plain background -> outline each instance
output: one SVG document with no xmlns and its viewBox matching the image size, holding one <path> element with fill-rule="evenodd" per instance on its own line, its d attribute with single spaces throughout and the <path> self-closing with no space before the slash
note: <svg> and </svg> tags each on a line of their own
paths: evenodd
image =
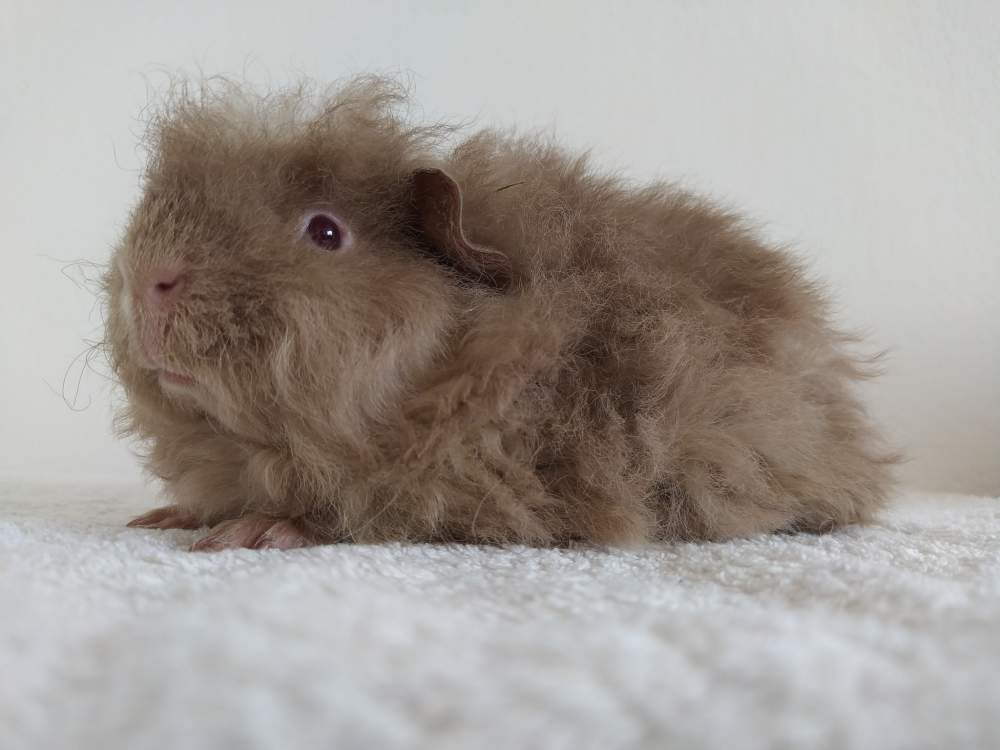
<svg viewBox="0 0 1000 750">
<path fill-rule="evenodd" d="M 842 322 L 866 332 L 873 348 L 889 348 L 888 374 L 862 392 L 873 412 L 911 460 L 900 472 L 908 484 L 930 489 L 993 493 L 1000 491 L 1000 64 L 1000 3 L 992 1 L 785 3 L 729 1 L 600 3 L 564 2 L 262 2 L 52 2 L 0 0 L 0 250 L 4 262 L 0 317 L 0 474 L 137 477 L 133 448 L 111 437 L 112 388 L 99 361 L 84 369 L 85 342 L 101 337 L 100 304 L 88 289 L 95 270 L 68 260 L 106 261 L 138 192 L 140 111 L 169 72 L 230 73 L 270 86 L 305 75 L 327 82 L 361 70 L 408 75 L 426 117 L 552 128 L 573 148 L 592 147 L 596 163 L 639 179 L 668 177 L 717 196 L 760 220 L 767 236 L 795 247 L 836 292 Z"/>
</svg>

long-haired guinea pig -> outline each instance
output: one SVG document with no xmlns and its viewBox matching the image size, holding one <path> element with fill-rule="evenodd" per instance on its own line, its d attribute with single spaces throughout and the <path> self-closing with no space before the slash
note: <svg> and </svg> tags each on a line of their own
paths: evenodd
<svg viewBox="0 0 1000 750">
<path fill-rule="evenodd" d="M 405 97 L 392 82 L 364 77 L 323 95 L 297 91 L 260 96 L 232 83 L 176 92 L 150 123 L 144 191 L 106 275 L 108 351 L 127 398 L 120 426 L 141 441 L 146 469 L 164 482 L 172 503 L 133 520 L 132 526 L 155 528 L 213 527 L 193 548 L 300 546 L 341 541 L 447 541 L 543 545 L 582 542 L 618 545 L 654 540 L 718 540 L 773 531 L 821 531 L 870 518 L 887 496 L 892 459 L 850 388 L 866 372 L 830 321 L 823 293 L 789 255 L 760 241 L 734 214 L 666 184 L 637 187 L 600 173 L 546 139 L 484 131 L 462 138 L 451 128 L 414 126 L 404 116 Z"/>
</svg>

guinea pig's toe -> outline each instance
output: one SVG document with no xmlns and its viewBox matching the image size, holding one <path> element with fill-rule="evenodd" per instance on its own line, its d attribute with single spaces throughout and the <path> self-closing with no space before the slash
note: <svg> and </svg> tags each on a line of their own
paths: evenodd
<svg viewBox="0 0 1000 750">
<path fill-rule="evenodd" d="M 197 518 L 177 505 L 168 505 L 150 511 L 133 519 L 127 523 L 127 527 L 155 529 L 198 529 L 202 524 Z"/>
<path fill-rule="evenodd" d="M 222 522 L 212 527 L 208 534 L 191 545 L 191 551 L 216 551 L 225 549 L 236 548 L 252 547 L 259 537 L 274 523 L 274 519 L 258 514 L 250 514 L 243 517 Z"/>
<path fill-rule="evenodd" d="M 253 546 L 258 549 L 280 549 L 284 550 L 310 546 L 314 543 L 292 520 L 280 520 L 275 523 L 266 531 L 260 537 Z"/>
<path fill-rule="evenodd" d="M 191 551 L 214 551 L 237 548 L 269 548 L 288 549 L 304 546 L 310 543 L 303 533 L 291 521 L 253 513 L 243 517 L 223 522 L 213 527 L 209 533 L 191 546 Z"/>
</svg>

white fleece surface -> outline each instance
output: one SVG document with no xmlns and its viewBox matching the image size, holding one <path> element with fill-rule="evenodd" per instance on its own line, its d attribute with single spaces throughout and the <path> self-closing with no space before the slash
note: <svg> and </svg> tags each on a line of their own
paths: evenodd
<svg viewBox="0 0 1000 750">
<path fill-rule="evenodd" d="M 157 502 L 152 491 L 120 486 L 64 486 L 0 482 L 0 746 L 3 750 L 211 748 L 878 748 L 1000 748 L 1000 499 L 915 495 L 900 499 L 877 525 L 822 536 L 772 536 L 731 543 L 659 545 L 639 550 L 548 550 L 434 546 L 337 546 L 291 551 L 186 552 L 195 532 L 126 530 L 124 522 Z"/>
</svg>

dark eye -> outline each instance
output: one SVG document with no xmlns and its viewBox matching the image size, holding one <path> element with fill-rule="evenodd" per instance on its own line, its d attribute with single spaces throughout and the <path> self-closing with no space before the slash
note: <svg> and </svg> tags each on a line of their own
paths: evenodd
<svg viewBox="0 0 1000 750">
<path fill-rule="evenodd" d="M 343 236 L 342 231 L 337 221 L 327 214 L 319 213 L 311 217 L 306 226 L 304 233 L 318 248 L 332 251 L 340 248 L 343 242 Z"/>
</svg>

